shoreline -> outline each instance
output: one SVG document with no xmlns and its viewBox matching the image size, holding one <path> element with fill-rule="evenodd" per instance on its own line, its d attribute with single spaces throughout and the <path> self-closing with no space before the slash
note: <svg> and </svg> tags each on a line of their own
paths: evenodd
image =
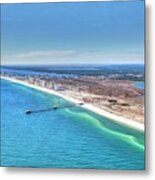
<svg viewBox="0 0 155 180">
<path fill-rule="evenodd" d="M 107 118 L 112 121 L 117 122 L 121 124 L 138 130 L 143 131 L 145 130 L 144 124 L 137 122 L 131 119 L 128 119 L 124 117 L 117 115 L 113 113 L 108 112 L 104 110 L 100 109 L 99 108 L 87 103 L 84 103 L 81 107 L 85 109 L 95 113 L 102 116 L 103 117 Z M 74 99 L 68 96 L 66 96 L 51 89 L 52 90 L 45 88 L 41 87 L 31 84 L 24 82 L 20 80 L 18 80 L 11 78 L 7 77 L 3 77 L 1 76 L 0 78 L 6 80 L 11 81 L 11 82 L 19 84 L 32 88 L 46 93 L 60 97 L 66 100 L 77 104 L 81 103 L 81 101 Z"/>
</svg>

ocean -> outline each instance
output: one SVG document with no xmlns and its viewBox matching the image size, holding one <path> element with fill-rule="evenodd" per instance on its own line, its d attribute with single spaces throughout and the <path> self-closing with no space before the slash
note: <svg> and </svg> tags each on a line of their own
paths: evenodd
<svg viewBox="0 0 155 180">
<path fill-rule="evenodd" d="M 34 89 L 10 82 L 5 80 L 1 80 L 1 166 L 12 167 L 26 167 L 61 168 L 81 168 L 114 169 L 123 169 L 127 170 L 132 169 L 143 170 L 145 167 L 145 161 L 144 154 L 145 156 L 144 141 L 144 132 L 139 131 L 120 124 L 77 106 L 59 97 L 44 93 Z M 25 112 L 28 109 L 37 110 L 51 107 L 55 104 L 59 104 L 61 106 L 65 106 L 72 105 L 72 107 L 64 108 L 53 111 L 43 112 L 26 115 Z"/>
</svg>

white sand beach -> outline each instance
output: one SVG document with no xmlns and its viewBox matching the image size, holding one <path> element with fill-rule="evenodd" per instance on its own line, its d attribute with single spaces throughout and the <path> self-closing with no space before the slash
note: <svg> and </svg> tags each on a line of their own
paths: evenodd
<svg viewBox="0 0 155 180">
<path fill-rule="evenodd" d="M 81 107 L 98 114 L 109 119 L 110 120 L 115 121 L 117 122 L 125 125 L 138 130 L 143 131 L 145 130 L 145 127 L 143 123 L 140 123 L 135 121 L 131 119 L 128 119 L 124 117 L 117 115 L 113 113 L 108 112 L 100 109 L 91 104 L 85 103 L 81 106 Z M 41 87 L 31 84 L 24 82 L 20 80 L 12 79 L 14 78 L 2 77 L 1 75 L 1 79 L 3 79 L 16 83 L 36 89 L 50 94 L 58 96 L 66 100 L 77 104 L 81 103 L 80 101 L 72 98 L 68 96 L 62 94 L 56 91 L 49 89 Z"/>
</svg>

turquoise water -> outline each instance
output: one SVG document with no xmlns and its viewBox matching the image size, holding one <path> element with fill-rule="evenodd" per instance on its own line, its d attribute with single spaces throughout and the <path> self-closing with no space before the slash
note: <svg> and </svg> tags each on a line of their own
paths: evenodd
<svg viewBox="0 0 155 180">
<path fill-rule="evenodd" d="M 48 108 L 57 102 L 60 105 L 69 105 L 70 103 L 58 97 L 46 94 L 30 88 L 7 81 L 1 80 L 1 150 L 1 166 L 35 167 L 71 168 L 92 168 L 115 169 L 144 169 L 144 133 L 118 124 L 91 112 L 85 110 L 79 107 L 64 108 L 59 110 L 33 114 L 29 115 L 25 115 L 25 110 L 30 109 Z"/>
</svg>

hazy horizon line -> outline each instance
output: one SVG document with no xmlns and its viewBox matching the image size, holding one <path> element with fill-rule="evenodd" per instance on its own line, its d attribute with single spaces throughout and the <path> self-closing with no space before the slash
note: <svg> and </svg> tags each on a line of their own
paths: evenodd
<svg viewBox="0 0 155 180">
<path fill-rule="evenodd" d="M 45 64 L 47 63 L 43 64 L 1 64 L 0 67 L 5 66 L 79 66 L 84 65 L 88 66 L 103 65 L 145 65 L 145 61 L 144 63 L 90 63 L 92 64 L 88 63 L 79 63 L 65 64 L 59 63 L 55 64 L 57 63 L 53 64 Z"/>
</svg>

